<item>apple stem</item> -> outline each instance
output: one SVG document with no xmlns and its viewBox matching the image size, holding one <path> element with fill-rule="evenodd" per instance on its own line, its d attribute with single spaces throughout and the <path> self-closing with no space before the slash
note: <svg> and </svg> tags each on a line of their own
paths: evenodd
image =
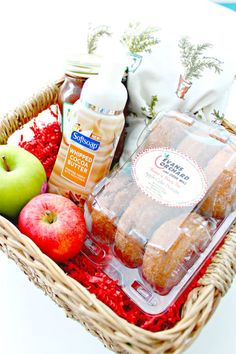
<svg viewBox="0 0 236 354">
<path fill-rule="evenodd" d="M 3 161 L 3 164 L 7 172 L 10 172 L 10 168 L 7 162 L 6 156 L 5 155 L 1 157 Z"/>
<path fill-rule="evenodd" d="M 45 213 L 47 216 L 47 220 L 51 225 L 55 220 L 55 218 L 54 213 L 48 210 L 46 210 Z"/>
</svg>

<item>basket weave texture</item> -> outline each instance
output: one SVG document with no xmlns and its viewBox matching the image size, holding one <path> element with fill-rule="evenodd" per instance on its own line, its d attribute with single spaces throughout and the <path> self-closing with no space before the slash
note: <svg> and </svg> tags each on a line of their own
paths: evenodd
<svg viewBox="0 0 236 354">
<path fill-rule="evenodd" d="M 155 333 L 150 332 L 128 323 L 117 315 L 79 283 L 65 274 L 58 265 L 40 251 L 38 247 L 28 238 L 20 233 L 18 229 L 8 220 L 0 215 L 0 248 L 9 258 L 13 259 L 32 282 L 44 291 L 55 302 L 64 309 L 68 317 L 77 320 L 85 326 L 87 330 L 100 339 L 104 345 L 117 353 L 129 353 L 138 354 L 181 353 L 193 342 L 213 313 L 221 298 L 228 291 L 236 272 L 236 225 L 233 226 L 228 234 L 224 243 L 213 259 L 205 274 L 199 281 L 200 286 L 191 291 L 182 310 L 181 320 L 171 329 Z M 41 112 L 57 102 L 59 87 L 63 81 L 57 82 L 48 86 L 25 103 L 0 119 L 0 144 L 5 144 L 10 135 Z"/>
</svg>

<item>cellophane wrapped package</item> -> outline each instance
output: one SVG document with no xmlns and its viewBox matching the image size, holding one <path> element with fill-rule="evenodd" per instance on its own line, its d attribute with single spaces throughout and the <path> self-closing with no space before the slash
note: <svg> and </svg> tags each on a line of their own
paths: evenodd
<svg viewBox="0 0 236 354">
<path fill-rule="evenodd" d="M 236 217 L 236 138 L 220 126 L 201 123 L 188 115 L 172 111 L 160 114 L 146 129 L 143 142 L 129 160 L 109 177 L 102 180 L 96 188 L 87 203 L 85 213 L 89 234 L 83 251 L 87 257 L 120 285 L 125 292 L 144 312 L 155 315 L 163 313 L 176 301 L 200 270 L 222 240 Z"/>
</svg>

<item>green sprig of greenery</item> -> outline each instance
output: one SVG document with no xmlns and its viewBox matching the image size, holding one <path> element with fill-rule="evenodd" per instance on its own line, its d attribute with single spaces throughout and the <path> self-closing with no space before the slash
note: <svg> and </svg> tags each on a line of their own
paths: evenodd
<svg viewBox="0 0 236 354">
<path fill-rule="evenodd" d="M 147 106 L 148 107 L 141 107 L 141 110 L 144 115 L 146 115 L 147 118 L 146 123 L 150 124 L 150 121 L 156 117 L 156 113 L 155 109 L 158 102 L 158 98 L 157 95 L 153 95 L 150 102 Z"/>
<path fill-rule="evenodd" d="M 211 43 L 206 43 L 194 45 L 189 41 L 188 37 L 182 37 L 179 42 L 179 47 L 181 51 L 181 60 L 182 64 L 185 68 L 185 72 L 184 79 L 190 81 L 194 78 L 199 78 L 202 76 L 202 72 L 206 69 L 214 69 L 215 73 L 220 74 L 222 70 L 221 66 L 223 63 L 219 60 L 217 58 L 204 56 L 203 53 L 208 49 L 212 47 Z"/>
<path fill-rule="evenodd" d="M 222 124 L 223 121 L 225 116 L 224 116 L 223 112 L 222 115 L 219 110 L 217 111 L 214 109 L 212 113 L 210 114 L 214 116 L 214 119 L 212 120 L 213 122 L 218 124 Z"/>
<path fill-rule="evenodd" d="M 149 26 L 143 29 L 141 25 L 138 21 L 134 23 L 129 23 L 128 27 L 127 28 L 124 32 L 121 39 L 121 43 L 125 45 L 129 50 L 132 53 L 138 53 L 145 52 L 150 53 L 151 51 L 151 47 L 152 47 L 160 42 L 161 41 L 156 38 L 156 34 L 159 30 L 158 28 L 153 26 Z"/>
<path fill-rule="evenodd" d="M 105 36 L 111 36 L 112 34 L 110 27 L 103 25 L 92 27 L 92 25 L 89 26 L 89 27 L 87 39 L 87 50 L 88 54 L 92 54 L 97 48 L 98 40 Z"/>
</svg>

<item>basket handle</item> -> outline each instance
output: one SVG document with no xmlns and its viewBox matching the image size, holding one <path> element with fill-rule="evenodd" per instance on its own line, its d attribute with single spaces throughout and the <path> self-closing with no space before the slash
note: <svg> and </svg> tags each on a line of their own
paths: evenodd
<svg viewBox="0 0 236 354">
<path fill-rule="evenodd" d="M 12 111 L 6 114 L 2 117 L 0 117 L 0 144 L 6 144 L 9 137 L 11 135 L 17 130 L 25 124 L 35 117 L 40 113 L 54 104 L 57 103 L 59 88 L 64 80 L 62 79 L 57 81 L 52 84 L 45 87 L 38 93 L 34 95 L 23 104 L 17 107 Z"/>
</svg>

